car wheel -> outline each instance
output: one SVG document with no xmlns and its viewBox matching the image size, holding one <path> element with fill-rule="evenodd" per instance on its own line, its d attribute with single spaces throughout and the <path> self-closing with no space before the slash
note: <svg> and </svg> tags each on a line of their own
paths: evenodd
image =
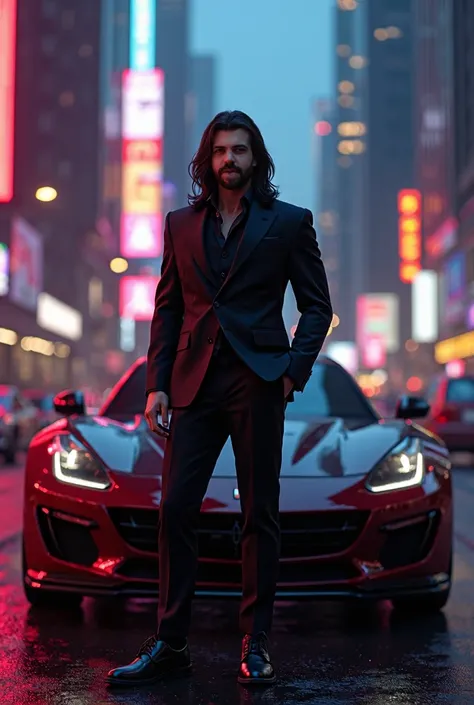
<svg viewBox="0 0 474 705">
<path fill-rule="evenodd" d="M 26 575 L 28 568 L 26 562 L 24 543 L 22 549 L 22 562 L 23 588 L 26 599 L 33 607 L 46 608 L 52 607 L 57 609 L 60 608 L 72 610 L 80 607 L 83 599 L 83 595 L 57 590 L 43 590 L 40 588 L 34 588 L 26 583 Z"/>
<path fill-rule="evenodd" d="M 403 612 L 413 614 L 434 614 L 442 610 L 446 605 L 449 599 L 451 587 L 451 582 L 448 589 L 440 593 L 434 593 L 410 597 L 400 598 L 396 598 L 392 600 L 393 607 L 399 612 Z M 452 578 L 452 555 L 451 555 L 448 573 L 450 582 Z"/>
<path fill-rule="evenodd" d="M 422 596 L 407 598 L 402 598 L 391 600 L 395 610 L 400 613 L 403 612 L 413 614 L 434 614 L 442 610 L 448 602 L 450 590 L 449 589 L 444 592 L 437 594 L 429 594 Z"/>
</svg>

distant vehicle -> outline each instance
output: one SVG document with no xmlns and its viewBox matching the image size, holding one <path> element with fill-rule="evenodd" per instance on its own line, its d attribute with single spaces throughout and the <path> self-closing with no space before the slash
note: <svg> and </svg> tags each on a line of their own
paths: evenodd
<svg viewBox="0 0 474 705">
<path fill-rule="evenodd" d="M 396 419 L 382 420 L 349 374 L 335 362 L 321 356 L 303 394 L 287 406 L 281 477 L 281 559 L 277 599 L 335 598 L 375 600 L 390 599 L 399 610 L 436 611 L 446 604 L 450 592 L 452 563 L 452 504 L 450 463 L 446 447 L 410 419 L 425 416 L 429 409 L 426 401 L 404 396 L 398 403 Z M 85 595 L 156 596 L 159 587 L 157 538 L 164 442 L 149 431 L 144 419 L 145 359 L 138 360 L 113 389 L 96 416 L 85 416 L 84 394 L 67 390 L 56 397 L 54 405 L 63 418 L 34 436 L 27 455 L 24 504 L 23 579 L 26 596 L 32 604 L 79 604 Z M 202 596 L 235 597 L 240 596 L 242 523 L 233 452 L 230 442 L 224 446 L 202 506 L 199 533 L 199 564 L 195 594 Z"/>
<path fill-rule="evenodd" d="M 430 412 L 425 422 L 424 426 L 442 439 L 451 452 L 474 452 L 474 377 L 466 376 L 454 379 L 443 376 L 433 381 L 427 390 L 426 397 L 430 405 Z"/>
<path fill-rule="evenodd" d="M 23 396 L 32 403 L 36 410 L 38 420 L 39 428 L 43 428 L 51 424 L 58 418 L 58 414 L 55 410 L 54 405 L 54 394 L 44 392 L 44 390 L 38 389 L 28 389 L 23 391 Z"/>
<path fill-rule="evenodd" d="M 5 462 L 9 464 L 16 462 L 18 450 L 26 450 L 32 437 L 39 428 L 35 408 L 21 393 L 14 385 L 0 385 L 0 452 L 4 457 Z"/>
</svg>

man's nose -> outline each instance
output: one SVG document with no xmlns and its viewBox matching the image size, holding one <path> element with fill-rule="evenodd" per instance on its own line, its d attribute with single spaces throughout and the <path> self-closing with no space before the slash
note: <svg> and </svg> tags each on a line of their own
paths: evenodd
<svg viewBox="0 0 474 705">
<path fill-rule="evenodd" d="M 229 163 L 233 163 L 233 155 L 232 151 L 229 150 L 226 154 L 226 162 Z"/>
</svg>

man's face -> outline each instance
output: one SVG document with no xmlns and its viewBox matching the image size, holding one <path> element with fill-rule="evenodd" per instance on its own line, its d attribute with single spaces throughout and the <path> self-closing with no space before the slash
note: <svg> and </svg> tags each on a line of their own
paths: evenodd
<svg viewBox="0 0 474 705">
<path fill-rule="evenodd" d="M 240 189 L 250 182 L 255 164 L 250 144 L 250 134 L 244 129 L 218 131 L 214 138 L 212 156 L 212 168 L 218 184 L 225 189 L 234 190 Z"/>
</svg>

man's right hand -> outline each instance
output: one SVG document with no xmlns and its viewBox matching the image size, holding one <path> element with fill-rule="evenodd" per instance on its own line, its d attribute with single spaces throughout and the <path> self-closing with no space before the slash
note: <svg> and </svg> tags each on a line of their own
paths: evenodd
<svg viewBox="0 0 474 705">
<path fill-rule="evenodd" d="M 145 417 L 149 427 L 153 432 L 162 437 L 166 438 L 168 434 L 161 429 L 158 425 L 158 415 L 161 416 L 163 426 L 168 430 L 169 420 L 168 412 L 169 402 L 168 394 L 160 391 L 148 393 L 145 412 Z"/>
</svg>

